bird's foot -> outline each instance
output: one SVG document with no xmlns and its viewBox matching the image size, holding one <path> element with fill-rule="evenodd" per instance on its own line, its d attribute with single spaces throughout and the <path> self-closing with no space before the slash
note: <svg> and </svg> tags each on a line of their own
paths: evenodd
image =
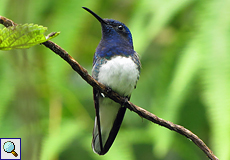
<svg viewBox="0 0 230 160">
<path fill-rule="evenodd" d="M 125 99 L 122 105 L 123 106 L 124 106 L 129 103 L 129 99 L 131 99 L 127 96 L 123 98 Z"/>
<path fill-rule="evenodd" d="M 109 94 L 112 90 L 111 88 L 107 86 L 106 88 L 106 92 Z"/>
</svg>

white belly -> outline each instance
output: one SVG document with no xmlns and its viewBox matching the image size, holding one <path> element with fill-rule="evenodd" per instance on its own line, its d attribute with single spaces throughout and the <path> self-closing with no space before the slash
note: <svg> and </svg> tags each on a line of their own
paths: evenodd
<svg viewBox="0 0 230 160">
<path fill-rule="evenodd" d="M 122 96 L 130 96 L 136 84 L 139 73 L 138 68 L 137 70 L 137 65 L 132 61 L 130 57 L 127 57 L 117 56 L 108 61 L 100 67 L 98 77 L 98 81 L 109 87 L 116 92 L 117 92 Z"/>
</svg>

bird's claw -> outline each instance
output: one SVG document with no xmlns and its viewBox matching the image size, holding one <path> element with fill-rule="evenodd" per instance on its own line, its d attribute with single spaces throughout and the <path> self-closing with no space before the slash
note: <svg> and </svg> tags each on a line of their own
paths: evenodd
<svg viewBox="0 0 230 160">
<path fill-rule="evenodd" d="M 106 92 L 109 93 L 113 90 L 111 88 L 107 86 L 106 88 Z"/>
<path fill-rule="evenodd" d="M 123 106 L 124 106 L 129 103 L 129 96 L 128 98 L 127 96 L 123 98 L 125 99 L 122 105 Z"/>
</svg>

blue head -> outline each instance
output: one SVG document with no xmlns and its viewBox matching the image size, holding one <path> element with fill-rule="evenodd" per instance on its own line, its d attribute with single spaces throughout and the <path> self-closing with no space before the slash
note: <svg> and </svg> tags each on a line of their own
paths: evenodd
<svg viewBox="0 0 230 160">
<path fill-rule="evenodd" d="M 100 55 L 101 57 L 105 57 L 109 58 L 115 55 L 119 55 L 128 56 L 134 53 L 133 46 L 132 36 L 130 30 L 122 23 L 116 20 L 110 19 L 103 19 L 96 14 L 92 11 L 87 8 L 83 7 L 86 10 L 90 13 L 101 23 L 102 31 L 102 37 L 100 42 L 96 50 L 96 53 Z"/>
<path fill-rule="evenodd" d="M 130 30 L 122 23 L 116 20 L 110 19 L 105 19 L 104 19 L 102 24 L 101 22 L 102 30 L 102 40 L 100 41 L 107 41 L 109 43 L 119 43 L 119 45 L 125 44 L 123 45 L 129 45 L 127 46 L 133 48 L 132 36 Z"/>
</svg>

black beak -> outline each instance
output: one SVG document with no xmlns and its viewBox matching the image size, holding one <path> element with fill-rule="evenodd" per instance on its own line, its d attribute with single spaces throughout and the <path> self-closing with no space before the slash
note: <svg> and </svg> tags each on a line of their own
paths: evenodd
<svg viewBox="0 0 230 160">
<path fill-rule="evenodd" d="M 81 7 L 90 13 L 102 24 L 105 23 L 103 24 L 107 24 L 104 20 L 95 13 L 89 9 L 85 7 Z"/>
</svg>

